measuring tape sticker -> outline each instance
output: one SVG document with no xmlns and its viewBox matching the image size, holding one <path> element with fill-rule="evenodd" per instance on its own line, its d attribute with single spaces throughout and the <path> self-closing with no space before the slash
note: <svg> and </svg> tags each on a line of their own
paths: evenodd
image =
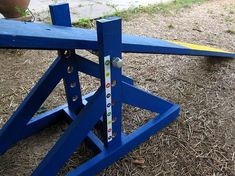
<svg viewBox="0 0 235 176">
<path fill-rule="evenodd" d="M 106 56 L 105 58 L 104 56 L 104 63 L 105 79 L 105 84 L 106 100 L 106 110 L 107 126 L 107 136 L 108 142 L 112 141 L 112 132 L 113 134 L 112 125 L 112 102 L 111 85 L 111 63 L 110 56 Z"/>
</svg>

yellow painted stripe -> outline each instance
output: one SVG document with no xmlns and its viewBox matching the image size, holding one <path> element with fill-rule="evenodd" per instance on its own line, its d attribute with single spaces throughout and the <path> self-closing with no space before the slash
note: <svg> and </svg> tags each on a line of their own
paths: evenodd
<svg viewBox="0 0 235 176">
<path fill-rule="evenodd" d="M 193 50 L 208 51 L 213 52 L 228 53 L 233 54 L 232 52 L 228 52 L 220 49 L 209 47 L 201 45 L 198 45 L 181 42 L 175 41 L 169 41 L 169 42 L 183 46 L 189 48 Z"/>
</svg>

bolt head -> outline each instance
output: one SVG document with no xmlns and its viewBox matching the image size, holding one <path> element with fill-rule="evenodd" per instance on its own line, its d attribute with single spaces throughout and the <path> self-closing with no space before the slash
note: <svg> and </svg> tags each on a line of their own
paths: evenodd
<svg viewBox="0 0 235 176">
<path fill-rule="evenodd" d="M 113 58 L 112 62 L 112 66 L 118 68 L 122 68 L 123 64 L 122 58 L 121 60 L 120 58 L 116 57 L 117 58 Z"/>
</svg>

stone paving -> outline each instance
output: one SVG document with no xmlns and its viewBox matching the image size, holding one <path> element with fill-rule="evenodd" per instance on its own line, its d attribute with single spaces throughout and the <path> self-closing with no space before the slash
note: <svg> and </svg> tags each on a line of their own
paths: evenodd
<svg viewBox="0 0 235 176">
<path fill-rule="evenodd" d="M 71 12 L 72 22 L 75 22 L 82 18 L 88 18 L 92 19 L 100 17 L 105 15 L 114 13 L 117 10 L 122 10 L 134 7 L 141 5 L 145 6 L 150 4 L 161 3 L 172 1 L 173 0 L 31 0 L 31 2 L 29 8 L 33 13 L 35 16 L 37 21 L 45 21 L 49 16 L 49 12 L 48 5 L 53 4 L 65 2 L 67 2 L 70 4 Z"/>
</svg>

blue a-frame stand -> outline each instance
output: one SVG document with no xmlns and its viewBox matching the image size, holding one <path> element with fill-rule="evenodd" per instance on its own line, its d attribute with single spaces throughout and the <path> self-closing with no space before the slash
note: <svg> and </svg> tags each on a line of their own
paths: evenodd
<svg viewBox="0 0 235 176">
<path fill-rule="evenodd" d="M 70 158 L 73 153 L 86 138 L 96 151 L 98 151 L 97 155 L 67 174 L 69 176 L 91 176 L 95 175 L 148 139 L 152 135 L 172 122 L 179 115 L 179 106 L 162 99 L 137 88 L 133 84 L 133 80 L 122 75 L 121 67 L 112 65 L 112 61 L 118 58 L 120 62 L 122 50 L 122 43 L 121 18 L 110 18 L 108 19 L 102 19 L 97 21 L 97 33 L 99 60 L 99 65 L 93 62 L 76 54 L 74 49 L 68 49 L 58 48 L 58 57 L 50 67 L 2 129 L 0 131 L 0 154 L 4 154 L 7 149 L 20 140 L 25 138 L 62 119 L 66 119 L 70 124 L 66 130 L 32 175 L 37 176 L 55 176 Z M 132 133 L 127 135 L 122 132 L 122 116 L 121 112 L 123 103 L 155 112 L 159 114 L 156 118 L 151 120 Z M 33 118 L 34 115 L 62 78 L 63 79 L 67 98 L 67 104 L 59 107 Z M 101 85 L 97 91 L 82 97 L 81 92 L 78 72 L 82 72 L 95 77 L 100 78 Z M 50 6 L 50 8 L 53 24 L 59 26 L 71 26 L 68 4 Z M 98 138 L 91 130 L 95 127 L 103 131 L 103 139 Z M 110 83 L 106 83 L 107 72 L 105 65 L 110 69 Z M 112 121 L 107 120 L 110 114 L 106 108 L 111 106 L 112 117 Z M 111 97 L 112 103 L 107 103 L 107 98 Z M 107 87 L 110 87 L 111 93 L 107 93 Z M 112 128 L 108 129 L 109 124 Z"/>
</svg>

